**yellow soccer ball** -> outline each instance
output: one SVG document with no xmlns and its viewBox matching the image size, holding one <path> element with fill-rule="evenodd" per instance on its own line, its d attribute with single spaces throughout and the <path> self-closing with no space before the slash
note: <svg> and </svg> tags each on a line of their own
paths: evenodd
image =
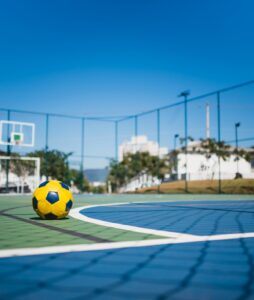
<svg viewBox="0 0 254 300">
<path fill-rule="evenodd" d="M 61 219 L 67 216 L 73 204 L 73 197 L 68 185 L 60 181 L 54 180 L 49 180 L 51 181 L 46 181 L 40 184 L 38 188 L 34 191 L 32 201 L 33 208 L 40 218 L 45 219 Z"/>
</svg>

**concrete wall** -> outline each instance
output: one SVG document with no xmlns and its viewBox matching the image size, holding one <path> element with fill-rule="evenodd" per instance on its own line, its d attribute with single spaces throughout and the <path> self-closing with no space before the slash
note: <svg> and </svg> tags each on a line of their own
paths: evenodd
<svg viewBox="0 0 254 300">
<path fill-rule="evenodd" d="M 187 154 L 188 166 L 188 180 L 197 180 L 214 179 L 218 179 L 219 173 L 219 168 L 218 157 L 215 155 L 213 155 L 209 158 L 202 154 Z M 242 174 L 243 178 L 247 178 L 251 179 L 254 178 L 254 170 L 251 166 L 250 162 L 248 162 L 244 159 L 240 158 L 237 163 L 235 155 L 231 155 L 225 162 L 222 158 L 221 161 L 221 179 L 234 179 L 235 175 L 237 171 Z M 185 166 L 186 159 L 185 158 L 185 154 L 178 154 L 177 158 L 178 162 L 177 165 L 177 169 L 178 179 L 183 179 L 185 175 L 186 171 Z"/>
</svg>

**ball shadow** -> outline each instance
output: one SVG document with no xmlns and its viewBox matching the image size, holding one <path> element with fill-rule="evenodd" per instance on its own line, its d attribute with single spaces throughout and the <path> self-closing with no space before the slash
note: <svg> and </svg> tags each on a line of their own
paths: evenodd
<svg viewBox="0 0 254 300">
<path fill-rule="evenodd" d="M 43 219 L 39 217 L 33 217 L 29 218 L 32 220 L 36 220 L 39 221 L 37 220 L 44 221 L 56 221 L 67 220 L 71 218 L 67 217 L 60 219 Z"/>
</svg>

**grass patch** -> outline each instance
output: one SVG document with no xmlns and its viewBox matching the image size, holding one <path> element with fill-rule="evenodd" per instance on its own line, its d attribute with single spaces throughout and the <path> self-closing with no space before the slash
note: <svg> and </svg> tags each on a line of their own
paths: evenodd
<svg viewBox="0 0 254 300">
<path fill-rule="evenodd" d="M 235 180 L 222 180 L 221 185 L 222 193 L 229 194 L 254 194 L 254 179 L 237 179 Z M 198 194 L 214 194 L 218 193 L 218 180 L 201 180 L 197 181 L 188 181 L 188 189 L 189 193 Z M 185 193 L 185 181 L 176 181 L 172 182 L 162 183 L 159 188 L 160 193 L 171 193 L 175 194 L 180 193 Z M 158 193 L 158 187 L 154 186 L 156 187 L 145 188 L 138 190 L 137 193 Z"/>
</svg>

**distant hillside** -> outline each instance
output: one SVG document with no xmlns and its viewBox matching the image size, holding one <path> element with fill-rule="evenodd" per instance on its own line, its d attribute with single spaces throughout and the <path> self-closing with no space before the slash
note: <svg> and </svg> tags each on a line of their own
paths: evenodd
<svg viewBox="0 0 254 300">
<path fill-rule="evenodd" d="M 107 178 L 109 171 L 108 167 L 103 169 L 86 169 L 84 172 L 85 175 L 89 182 L 105 182 Z"/>
</svg>

